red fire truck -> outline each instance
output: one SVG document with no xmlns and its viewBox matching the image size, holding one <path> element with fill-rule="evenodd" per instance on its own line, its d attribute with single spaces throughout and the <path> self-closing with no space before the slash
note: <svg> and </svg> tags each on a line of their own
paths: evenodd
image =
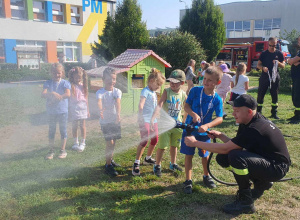
<svg viewBox="0 0 300 220">
<path fill-rule="evenodd" d="M 240 62 L 244 62 L 247 66 L 247 72 L 251 70 L 252 68 L 256 68 L 257 63 L 260 55 L 263 51 L 268 49 L 268 41 L 255 41 L 251 44 L 252 43 L 229 44 L 225 44 L 222 49 L 218 55 L 216 59 L 217 62 L 223 60 L 226 64 L 230 66 L 230 68 L 235 68 Z M 278 50 L 282 51 L 285 58 L 286 59 L 291 56 L 288 50 L 287 46 L 289 42 L 285 40 L 278 40 L 276 47 Z"/>
</svg>

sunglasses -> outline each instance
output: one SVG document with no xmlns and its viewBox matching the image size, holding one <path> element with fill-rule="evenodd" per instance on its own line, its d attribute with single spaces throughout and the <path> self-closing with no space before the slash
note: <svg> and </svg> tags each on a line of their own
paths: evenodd
<svg viewBox="0 0 300 220">
<path fill-rule="evenodd" d="M 275 47 L 277 45 L 270 45 L 269 43 L 269 47 Z"/>
</svg>

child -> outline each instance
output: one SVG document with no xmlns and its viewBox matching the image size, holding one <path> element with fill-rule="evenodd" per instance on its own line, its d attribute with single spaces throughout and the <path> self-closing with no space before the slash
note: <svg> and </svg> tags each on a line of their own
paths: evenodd
<svg viewBox="0 0 300 220">
<path fill-rule="evenodd" d="M 180 122 L 182 122 L 182 114 L 181 110 L 183 106 L 183 104 L 186 100 L 186 94 L 181 88 L 185 81 L 185 74 L 181 69 L 177 69 L 173 71 L 168 79 L 170 82 L 170 88 L 165 89 L 161 97 L 157 106 L 151 119 L 151 124 L 152 126 L 156 117 L 159 113 L 162 107 L 171 117 Z M 171 160 L 169 168 L 173 171 L 183 171 L 176 163 L 177 152 L 177 148 L 180 148 L 180 141 L 182 134 L 182 129 L 174 128 L 160 135 L 159 140 L 158 148 L 156 154 L 156 161 L 153 169 L 154 173 L 159 177 L 161 176 L 161 162 L 164 151 L 170 146 L 170 152 Z"/>
<path fill-rule="evenodd" d="M 115 169 L 115 167 L 120 166 L 114 162 L 113 158 L 113 154 L 116 142 L 117 139 L 121 139 L 120 115 L 121 109 L 121 99 L 122 93 L 119 89 L 114 87 L 116 83 L 116 74 L 113 68 L 107 67 L 103 73 L 103 78 L 104 88 L 99 89 L 96 93 L 96 96 L 98 100 L 98 105 L 100 113 L 100 124 L 106 143 L 105 158 L 106 156 L 105 172 L 109 175 L 113 177 L 118 175 L 118 173 Z"/>
<path fill-rule="evenodd" d="M 56 63 L 51 66 L 51 71 L 52 79 L 45 82 L 43 88 L 41 97 L 46 99 L 46 107 L 48 115 L 49 121 L 49 142 L 50 150 L 44 159 L 53 159 L 55 153 L 54 148 L 54 144 L 56 129 L 56 124 L 58 121 L 61 137 L 61 149 L 58 158 L 62 159 L 67 157 L 67 153 L 65 149 L 67 138 L 67 130 L 68 108 L 68 99 L 70 96 L 70 89 L 71 87 L 69 82 L 63 79 L 65 73 L 63 65 L 59 63 Z"/>
<path fill-rule="evenodd" d="M 245 75 L 246 71 L 246 65 L 243 63 L 239 63 L 239 64 L 236 70 L 236 75 L 232 77 L 231 82 L 231 88 L 232 88 L 230 97 L 230 101 L 234 101 L 238 96 L 242 94 L 246 94 L 248 89 L 249 89 L 249 78 Z"/>
<path fill-rule="evenodd" d="M 188 88 L 187 89 L 186 94 L 188 94 L 190 90 L 190 89 L 194 87 L 193 80 L 194 77 L 196 77 L 195 73 L 194 75 L 195 69 L 195 64 L 196 64 L 195 60 L 191 59 L 188 63 L 188 64 L 185 70 L 184 71 L 186 75 L 186 80 Z"/>
<path fill-rule="evenodd" d="M 71 69 L 69 73 L 69 80 L 71 84 L 71 96 L 69 100 L 70 104 L 70 109 L 72 124 L 72 131 L 74 140 L 74 144 L 71 149 L 80 152 L 84 150 L 86 146 L 85 142 L 86 138 L 86 126 L 85 119 L 89 118 L 88 97 L 88 89 L 87 74 L 82 68 L 77 66 Z M 79 143 L 77 130 L 79 122 L 80 126 L 82 140 L 79 145 Z"/>
<path fill-rule="evenodd" d="M 201 71 L 200 76 L 198 73 L 199 77 L 199 86 L 203 86 L 203 80 L 205 72 L 205 70 L 211 65 L 209 63 L 205 63 L 204 65 L 203 63 L 202 73 Z"/>
<path fill-rule="evenodd" d="M 232 76 L 227 73 L 230 72 L 226 64 L 221 64 L 220 67 L 221 68 L 223 72 L 223 76 L 221 80 L 221 83 L 217 86 L 217 90 L 216 91 L 218 95 L 222 98 L 223 103 L 224 103 L 228 93 L 230 90 L 231 89 L 230 84 L 232 77 Z M 223 114 L 223 119 L 225 119 L 227 115 L 224 111 Z"/>
<path fill-rule="evenodd" d="M 222 78 L 222 71 L 217 67 L 209 67 L 205 72 L 203 83 L 204 87 L 196 87 L 192 88 L 188 97 L 185 104 L 184 109 L 188 114 L 186 121 L 187 124 L 192 124 L 200 126 L 199 130 L 192 133 L 196 138 L 197 140 L 205 142 L 210 142 L 210 139 L 205 132 L 210 128 L 218 125 L 222 123 L 223 119 L 222 117 L 223 113 L 223 106 L 221 97 L 216 93 L 214 91 L 216 86 L 220 83 L 220 79 Z M 181 142 L 181 148 L 180 152 L 185 154 L 185 164 L 186 180 L 184 183 L 184 192 L 188 194 L 192 193 L 192 160 L 195 153 L 195 148 L 191 148 L 185 145 L 184 139 L 187 134 L 184 129 Z M 207 166 L 209 152 L 200 149 L 198 152 L 199 156 L 202 157 L 202 163 L 204 174 L 203 179 L 204 185 L 210 188 L 215 188 L 216 186 L 211 178 L 208 173 Z M 212 115 L 214 111 L 216 114 L 216 119 L 212 120 Z"/>
<path fill-rule="evenodd" d="M 148 164 L 155 165 L 155 160 L 151 157 L 155 147 L 158 141 L 158 132 L 157 121 L 156 117 L 153 121 L 153 129 L 150 129 L 150 121 L 154 111 L 157 105 L 157 96 L 155 91 L 165 82 L 165 77 L 161 73 L 161 72 L 154 68 L 152 68 L 150 74 L 148 78 L 148 86 L 144 88 L 141 92 L 140 100 L 139 105 L 139 110 L 138 119 L 141 137 L 141 141 L 137 149 L 136 158 L 133 166 L 132 173 L 135 176 L 140 176 L 140 170 L 139 168 L 140 164 L 140 160 L 147 144 L 149 137 L 152 138 L 148 148 L 147 156 L 145 157 L 144 164 Z"/>
</svg>

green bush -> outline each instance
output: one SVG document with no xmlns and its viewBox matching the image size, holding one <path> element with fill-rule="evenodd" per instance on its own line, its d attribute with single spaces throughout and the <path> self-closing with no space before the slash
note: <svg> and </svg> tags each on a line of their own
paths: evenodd
<svg viewBox="0 0 300 220">
<path fill-rule="evenodd" d="M 18 68 L 17 64 L 9 63 L 1 63 L 0 66 L 0 70 L 4 70 L 7 69 L 5 70 L 10 69 L 17 69 Z"/>
<path fill-rule="evenodd" d="M 49 73 L 50 65 L 52 64 L 41 64 L 41 69 L 39 70 L 34 70 L 27 68 L 17 69 L 11 68 L 11 69 L 8 67 L 15 67 L 13 66 L 17 64 L 8 64 L 5 69 L 1 69 L 0 72 L 0 82 L 4 83 L 5 82 L 25 81 L 44 80 L 50 79 L 51 77 Z M 1 65 L 2 68 L 5 65 Z"/>
<path fill-rule="evenodd" d="M 258 71 L 255 69 L 251 69 L 251 70 L 248 75 L 249 76 L 258 76 L 258 78 L 261 74 L 261 70 L 258 70 Z"/>
<path fill-rule="evenodd" d="M 280 68 L 279 70 L 280 78 L 281 79 L 280 82 L 280 88 L 281 90 L 285 90 L 290 91 L 291 89 L 292 82 L 291 75 L 291 67 L 290 65 L 286 65 L 284 69 Z"/>
</svg>

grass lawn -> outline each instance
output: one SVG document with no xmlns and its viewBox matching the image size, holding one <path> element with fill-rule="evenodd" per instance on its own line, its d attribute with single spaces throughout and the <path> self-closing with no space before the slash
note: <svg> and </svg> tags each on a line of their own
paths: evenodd
<svg viewBox="0 0 300 220">
<path fill-rule="evenodd" d="M 87 121 L 87 149 L 81 153 L 72 152 L 71 123 L 68 124 L 69 139 L 67 145 L 68 157 L 62 161 L 56 158 L 51 161 L 45 161 L 44 157 L 48 151 L 47 142 L 47 122 L 45 112 L 45 100 L 40 99 L 41 85 L 25 85 L 10 87 L 0 88 L 1 93 L 0 100 L 1 104 L 0 113 L 0 203 L 0 219 L 234 219 L 300 219 L 300 202 L 300 179 L 284 182 L 278 182 L 255 203 L 257 210 L 256 214 L 235 216 L 224 214 L 221 210 L 224 204 L 231 202 L 234 198 L 237 187 L 227 186 L 218 183 L 216 189 L 208 189 L 203 186 L 202 179 L 202 166 L 199 157 L 194 157 L 193 176 L 194 183 L 193 194 L 187 195 L 183 193 L 182 184 L 185 180 L 184 173 L 171 173 L 168 169 L 170 158 L 168 149 L 165 153 L 162 165 L 163 176 L 159 178 L 154 175 L 150 166 L 141 166 L 141 177 L 132 177 L 131 168 L 135 157 L 136 147 L 139 141 L 139 136 L 134 117 L 123 117 L 122 126 L 122 139 L 116 142 L 115 161 L 123 166 L 117 169 L 121 175 L 115 178 L 111 178 L 104 173 L 104 155 L 105 143 L 98 125 L 98 119 L 95 112 L 93 117 Z M 293 163 L 287 177 L 300 176 L 300 155 L 299 151 L 300 137 L 300 125 L 289 125 L 286 120 L 294 114 L 290 93 L 282 93 L 279 97 L 279 120 L 274 120 L 275 124 L 281 129 L 283 134 L 296 137 L 285 137 Z M 230 106 L 226 105 L 226 110 L 229 116 L 217 129 L 231 137 L 235 136 L 237 128 L 231 114 Z M 233 181 L 232 175 L 228 172 L 220 169 L 213 158 L 211 169 L 214 175 L 225 181 Z M 264 115 L 270 117 L 271 101 L 268 93 L 265 99 Z M 184 167 L 184 156 L 178 153 L 178 165 Z M 258 82 L 256 77 L 250 77 L 250 86 L 257 86 Z M 256 97 L 257 89 L 248 93 Z"/>
</svg>

